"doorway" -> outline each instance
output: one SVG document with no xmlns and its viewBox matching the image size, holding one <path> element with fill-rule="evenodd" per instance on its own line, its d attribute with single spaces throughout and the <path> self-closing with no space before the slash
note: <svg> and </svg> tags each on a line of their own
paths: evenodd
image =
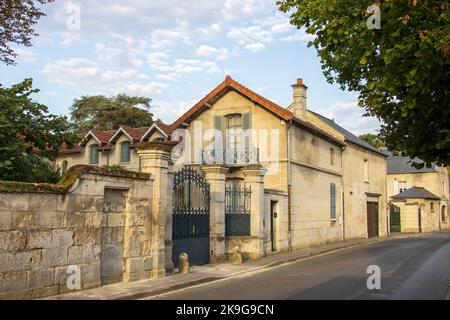
<svg viewBox="0 0 450 320">
<path fill-rule="evenodd" d="M 271 248 L 272 252 L 278 251 L 277 250 L 276 242 L 275 225 L 275 219 L 277 219 L 278 212 L 277 211 L 278 201 L 271 201 L 270 221 L 270 230 L 271 244 Z"/>
<path fill-rule="evenodd" d="M 378 237 L 379 235 L 379 231 L 378 210 L 378 203 L 374 202 L 367 202 L 367 222 L 368 234 L 368 238 Z"/>
</svg>

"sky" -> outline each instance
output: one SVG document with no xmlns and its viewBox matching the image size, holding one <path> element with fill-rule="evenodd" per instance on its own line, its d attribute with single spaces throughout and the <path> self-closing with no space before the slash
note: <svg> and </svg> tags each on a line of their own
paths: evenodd
<svg viewBox="0 0 450 320">
<path fill-rule="evenodd" d="M 30 77 L 34 79 L 34 86 L 42 91 L 33 98 L 48 106 L 50 113 L 68 115 L 74 99 L 87 95 L 115 95 L 121 93 L 152 98 L 152 113 L 166 123 L 171 123 L 219 84 L 228 75 L 249 88 L 284 107 L 289 106 L 292 100 L 292 84 L 300 77 L 308 87 L 308 108 L 332 119 L 355 134 L 376 133 L 380 123 L 374 118 L 363 117 L 364 110 L 357 106 L 357 93 L 341 91 L 339 86 L 328 84 L 322 73 L 319 59 L 314 48 L 306 47 L 311 36 L 289 24 L 289 16 L 278 11 L 275 0 L 82 0 L 58 1 L 42 7 L 47 16 L 40 19 L 36 27 L 39 36 L 32 39 L 33 47 L 15 47 L 19 55 L 16 66 L 0 65 L 0 83 L 6 87 Z"/>
</svg>

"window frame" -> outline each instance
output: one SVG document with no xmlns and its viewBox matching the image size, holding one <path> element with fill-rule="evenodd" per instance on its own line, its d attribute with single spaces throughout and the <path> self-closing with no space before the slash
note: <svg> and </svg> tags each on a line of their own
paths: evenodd
<svg viewBox="0 0 450 320">
<path fill-rule="evenodd" d="M 100 159 L 99 154 L 99 150 L 98 150 L 100 146 L 97 144 L 91 144 L 89 147 L 89 164 L 92 165 L 99 165 L 99 161 Z M 94 154 L 93 151 L 95 148 L 95 156 L 92 155 Z M 94 157 L 94 159 L 92 158 Z"/>
<path fill-rule="evenodd" d="M 124 141 L 120 143 L 120 163 L 130 163 L 131 161 L 131 142 L 129 141 Z M 124 157 L 124 146 L 127 145 L 128 145 L 127 159 L 124 160 L 123 155 Z"/>
</svg>

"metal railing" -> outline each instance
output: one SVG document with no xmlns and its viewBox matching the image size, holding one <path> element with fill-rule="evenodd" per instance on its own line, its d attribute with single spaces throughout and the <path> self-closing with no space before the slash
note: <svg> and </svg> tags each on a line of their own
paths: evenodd
<svg viewBox="0 0 450 320">
<path fill-rule="evenodd" d="M 203 150 L 202 155 L 202 164 L 224 164 L 230 166 L 245 166 L 251 164 L 257 164 L 259 161 L 259 149 L 254 147 L 248 148 L 242 148 L 212 149 Z"/>
</svg>

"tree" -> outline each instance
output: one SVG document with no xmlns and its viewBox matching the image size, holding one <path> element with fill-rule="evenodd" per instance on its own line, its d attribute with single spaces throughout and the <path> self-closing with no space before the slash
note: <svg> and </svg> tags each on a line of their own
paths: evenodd
<svg viewBox="0 0 450 320">
<path fill-rule="evenodd" d="M 56 182 L 60 175 L 43 159 L 47 158 L 51 160 L 55 158 L 61 145 L 65 143 L 71 147 L 78 137 L 73 133 L 66 117 L 49 115 L 47 107 L 32 100 L 31 95 L 40 91 L 32 88 L 32 79 L 25 79 L 24 81 L 9 88 L 0 86 L 0 180 L 9 180 L 33 182 Z"/>
<path fill-rule="evenodd" d="M 330 83 L 336 82 L 344 89 L 359 92 L 359 105 L 365 108 L 368 115 L 375 116 L 382 122 L 381 134 L 385 137 L 386 146 L 392 150 L 402 150 L 413 158 L 418 157 L 428 163 L 435 161 L 439 164 L 450 165 L 450 103 L 449 99 L 450 77 L 449 67 L 450 45 L 449 1 L 439 0 L 382 1 L 377 3 L 381 11 L 381 29 L 369 29 L 367 21 L 372 21 L 375 16 L 365 10 L 373 4 L 373 0 L 356 1 L 338 0 L 319 1 L 315 0 L 284 0 L 278 3 L 280 10 L 291 13 L 291 23 L 299 28 L 305 26 L 306 32 L 316 37 L 308 44 L 315 47 L 321 60 L 323 72 Z"/>
<path fill-rule="evenodd" d="M 31 46 L 31 36 L 38 36 L 33 27 L 41 17 L 46 15 L 36 6 L 39 4 L 43 5 L 54 1 L 52 0 L 3 0 L 0 4 L 0 61 L 1 61 L 7 64 L 14 64 L 14 59 L 18 55 L 10 45 L 14 44 L 27 46 Z"/>
<path fill-rule="evenodd" d="M 378 149 L 385 147 L 385 144 L 382 137 L 380 135 L 367 133 L 367 134 L 360 135 L 359 138 L 367 142 L 374 147 Z"/>
<path fill-rule="evenodd" d="M 117 129 L 122 125 L 132 127 L 150 126 L 153 122 L 152 115 L 149 111 L 151 99 L 144 97 L 129 96 L 124 94 L 120 94 L 114 97 L 106 97 L 101 95 L 97 96 L 85 96 L 75 100 L 71 108 L 71 114 L 72 120 L 80 132 L 87 131 L 91 129 L 104 130 L 113 129 Z"/>
</svg>

